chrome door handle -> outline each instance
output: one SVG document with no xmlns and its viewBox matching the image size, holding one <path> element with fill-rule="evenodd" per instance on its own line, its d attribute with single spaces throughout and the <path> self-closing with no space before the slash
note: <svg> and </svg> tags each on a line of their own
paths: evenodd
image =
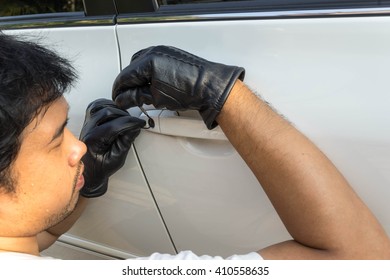
<svg viewBox="0 0 390 280">
<path fill-rule="evenodd" d="M 228 140 L 220 127 L 216 127 L 216 128 L 212 130 L 208 130 L 200 116 L 198 116 L 194 113 L 189 116 L 188 114 L 183 114 L 174 111 L 166 110 L 158 110 L 154 109 L 152 110 L 147 110 L 147 114 L 153 119 L 155 126 L 154 128 L 150 127 L 147 131 L 160 134 L 174 136 L 182 137 L 203 139 L 218 140 Z M 143 112 L 139 117 L 147 122 L 148 122 L 148 117 Z"/>
</svg>

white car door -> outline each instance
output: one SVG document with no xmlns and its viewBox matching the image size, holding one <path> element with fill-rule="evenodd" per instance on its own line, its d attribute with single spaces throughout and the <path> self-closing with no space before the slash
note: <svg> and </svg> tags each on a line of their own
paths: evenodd
<svg viewBox="0 0 390 280">
<path fill-rule="evenodd" d="M 74 13 L 0 18 L 0 26 L 7 32 L 37 36 L 42 43 L 71 59 L 79 72 L 80 78 L 74 89 L 66 96 L 71 106 L 69 128 L 78 136 L 84 117 L 84 111 L 89 102 L 97 98 L 110 98 L 112 82 L 116 76 L 130 61 L 132 54 L 143 48 L 158 44 L 173 45 L 212 61 L 246 67 L 245 82 L 316 143 L 337 166 L 390 234 L 390 206 L 387 202 L 389 195 L 390 172 L 389 87 L 387 70 L 390 60 L 390 1 L 294 0 L 213 1 L 169 0 L 84 0 L 84 12 Z M 275 211 L 250 171 L 219 129 L 207 130 L 197 112 L 174 112 L 145 107 L 156 123 L 156 127 L 142 131 L 129 155 L 125 166 L 110 179 L 109 191 L 105 196 L 91 200 L 90 206 L 69 233 L 63 236 L 57 244 L 62 249 L 49 255 L 67 258 L 63 250 L 73 252 L 68 258 L 89 258 L 95 253 L 104 258 L 124 258 L 149 255 L 153 252 L 172 253 L 189 249 L 197 253 L 223 256 L 251 251 L 290 238 Z M 130 114 L 147 119 L 138 108 L 132 108 Z"/>
<path fill-rule="evenodd" d="M 175 253 L 171 240 L 157 208 L 133 149 L 131 149 L 125 165 L 119 172 L 110 178 L 108 193 L 101 197 L 90 199 L 89 204 L 85 212 L 75 225 L 67 234 L 63 235 L 48 255 L 63 258 L 130 258 L 136 256 L 149 255 L 157 250 L 171 253 Z M 45 16 L 43 22 L 32 21 L 29 16 L 13 18 L 11 29 L 3 31 L 9 34 L 18 34 L 27 39 L 36 41 L 56 51 L 70 60 L 79 74 L 79 78 L 74 88 L 65 95 L 70 107 L 68 128 L 78 137 L 84 120 L 86 106 L 92 101 L 99 98 L 111 98 L 111 91 L 112 83 L 119 70 L 119 55 L 114 24 L 112 20 L 90 20 L 85 23 L 85 17 L 83 12 L 80 16 L 73 16 L 71 22 L 78 26 L 64 27 L 64 23 L 60 23 L 60 27 L 56 25 L 56 15 L 51 16 Z M 51 21 L 54 27 L 47 27 Z M 35 28 L 19 28 L 32 26 Z M 70 19 L 64 18 L 64 22 Z"/>
<path fill-rule="evenodd" d="M 351 0 L 351 9 L 327 9 L 314 5 L 315 10 L 291 9 L 287 6 L 274 6 L 274 11 L 262 11 L 263 1 L 247 1 L 242 3 L 196 4 L 168 5 L 178 1 L 159 1 L 159 6 L 149 13 L 139 14 L 124 14 L 118 17 L 117 33 L 123 68 L 129 63 L 132 55 L 141 49 L 155 45 L 172 45 L 212 61 L 246 67 L 246 83 L 314 141 L 330 158 L 343 173 L 390 234 L 390 207 L 387 201 L 390 194 L 390 162 L 389 97 L 388 68 L 390 64 L 390 18 L 380 13 L 389 13 L 389 9 L 355 9 Z M 275 211 L 249 169 L 219 129 L 208 131 L 196 112 L 177 113 L 145 106 L 157 127 L 142 131 L 135 144 L 135 149 L 153 195 L 177 250 L 193 249 L 197 254 L 226 255 L 251 251 L 290 238 Z M 131 114 L 146 118 L 138 108 L 133 108 Z"/>
</svg>

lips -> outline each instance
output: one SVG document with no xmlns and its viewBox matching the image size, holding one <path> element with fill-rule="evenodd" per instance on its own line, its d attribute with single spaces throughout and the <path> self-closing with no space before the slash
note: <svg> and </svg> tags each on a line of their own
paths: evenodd
<svg viewBox="0 0 390 280">
<path fill-rule="evenodd" d="M 83 187 L 85 182 L 83 174 L 81 172 L 81 175 L 79 177 L 75 187 L 78 191 L 79 190 Z"/>
<path fill-rule="evenodd" d="M 75 185 L 75 189 L 78 190 L 79 190 L 84 186 L 85 180 L 83 174 L 84 169 L 84 165 L 81 161 L 80 163 L 77 174 L 81 174 L 78 177 L 77 181 Z"/>
</svg>

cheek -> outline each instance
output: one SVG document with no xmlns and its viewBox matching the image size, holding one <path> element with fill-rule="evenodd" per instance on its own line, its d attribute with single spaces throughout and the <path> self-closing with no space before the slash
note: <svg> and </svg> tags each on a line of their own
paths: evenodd
<svg viewBox="0 0 390 280">
<path fill-rule="evenodd" d="M 46 212 L 54 212 L 68 203 L 72 199 L 73 191 L 73 184 L 76 168 L 69 166 L 69 149 L 64 145 L 50 151 L 45 148 L 38 149 L 36 146 L 31 144 L 22 148 L 16 161 L 14 170 L 16 175 L 19 195 L 23 207 L 28 207 L 27 211 L 40 215 Z"/>
<path fill-rule="evenodd" d="M 33 194 L 36 193 L 43 193 L 47 195 L 51 195 L 58 196 L 58 199 L 69 194 L 71 190 L 73 178 L 72 177 L 71 170 L 68 166 L 66 158 L 61 155 L 56 155 L 58 156 L 42 157 L 36 156 L 28 161 L 21 168 L 19 172 L 21 178 L 20 183 L 23 186 L 32 186 L 29 191 Z"/>
<path fill-rule="evenodd" d="M 64 163 L 65 161 L 44 160 L 36 158 L 36 160 L 26 167 L 25 171 L 18 181 L 19 198 L 18 203 L 22 208 L 20 213 L 24 213 L 23 219 L 33 221 L 38 225 L 40 221 L 48 219 L 52 215 L 63 211 L 64 207 L 67 207 L 73 198 L 72 186 L 73 180 L 71 172 Z"/>
</svg>

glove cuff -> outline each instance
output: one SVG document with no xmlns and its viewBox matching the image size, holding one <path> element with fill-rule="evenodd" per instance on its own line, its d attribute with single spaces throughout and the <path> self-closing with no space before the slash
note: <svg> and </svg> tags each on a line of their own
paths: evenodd
<svg viewBox="0 0 390 280">
<path fill-rule="evenodd" d="M 108 178 L 104 178 L 102 182 L 98 183 L 90 183 L 86 182 L 82 189 L 80 191 L 80 195 L 87 198 L 92 198 L 101 196 L 105 194 L 107 190 L 108 186 Z"/>
<path fill-rule="evenodd" d="M 218 124 L 215 119 L 221 111 L 223 106 L 225 103 L 237 79 L 243 81 L 245 74 L 245 69 L 241 67 L 234 67 L 230 74 L 230 78 L 227 78 L 227 83 L 221 93 L 215 101 L 209 108 L 199 111 L 202 118 L 208 129 L 210 130 L 218 126 Z"/>
</svg>

